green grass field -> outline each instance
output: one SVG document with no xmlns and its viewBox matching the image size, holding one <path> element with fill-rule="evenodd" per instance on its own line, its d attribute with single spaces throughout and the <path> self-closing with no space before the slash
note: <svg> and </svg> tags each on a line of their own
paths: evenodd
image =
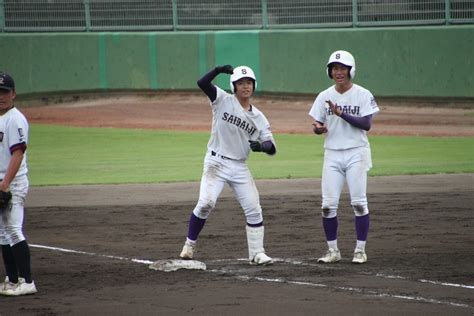
<svg viewBox="0 0 474 316">
<path fill-rule="evenodd" d="M 164 182 L 195 181 L 200 179 L 209 133 L 195 133 L 131 129 L 80 128 L 46 125 L 32 125 L 30 129 L 30 141 L 28 149 L 28 157 L 30 180 L 32 186 L 50 185 L 83 184 L 153 183 Z M 387 175 L 449 173 L 474 173 L 474 139 L 455 137 L 412 137 L 370 136 L 372 150 L 373 166 L 370 175 Z M 323 157 L 322 138 L 314 135 L 295 135 L 275 134 L 278 151 L 277 155 L 272 157 L 261 153 L 251 153 L 249 164 L 255 179 L 302 178 L 320 177 Z"/>
</svg>

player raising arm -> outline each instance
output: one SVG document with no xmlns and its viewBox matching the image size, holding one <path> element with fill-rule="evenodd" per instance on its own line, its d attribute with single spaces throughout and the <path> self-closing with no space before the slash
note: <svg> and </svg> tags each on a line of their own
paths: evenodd
<svg viewBox="0 0 474 316">
<path fill-rule="evenodd" d="M 346 51 L 337 51 L 332 53 L 327 64 L 327 75 L 336 83 L 318 95 L 309 113 L 314 120 L 313 125 L 313 131 L 317 134 L 325 134 L 324 146 L 325 150 L 322 177 L 322 222 L 329 250 L 323 257 L 319 258 L 317 262 L 332 263 L 341 261 L 341 255 L 337 243 L 337 233 L 338 227 L 337 212 L 341 193 L 345 182 L 347 181 L 351 199 L 351 203 L 355 216 L 355 227 L 357 240 L 352 263 L 365 263 L 367 259 L 365 248 L 369 227 L 369 212 L 366 194 L 367 182 L 367 174 L 372 165 L 370 147 L 366 133 L 371 129 L 372 117 L 379 109 L 370 91 L 351 82 L 355 75 L 355 61 L 352 55 Z"/>
<path fill-rule="evenodd" d="M 272 263 L 272 259 L 264 253 L 264 230 L 262 210 L 259 199 L 259 194 L 252 176 L 246 163 L 250 150 L 257 152 L 262 152 L 273 156 L 276 152 L 275 142 L 267 118 L 251 102 L 251 97 L 256 89 L 257 83 L 255 75 L 252 69 L 246 66 L 240 66 L 235 69 L 230 65 L 216 67 L 198 80 L 197 84 L 210 100 L 212 113 L 212 129 L 207 151 L 204 161 L 204 168 L 201 181 L 199 199 L 191 214 L 189 222 L 188 235 L 180 255 L 184 259 L 193 259 L 196 251 L 196 245 L 198 237 L 210 213 L 214 209 L 216 202 L 226 183 L 230 186 L 245 213 L 249 258 L 251 264 L 263 265 Z M 230 87 L 233 94 L 229 94 L 220 88 L 212 84 L 212 80 L 221 73 L 230 74 Z"/>
</svg>

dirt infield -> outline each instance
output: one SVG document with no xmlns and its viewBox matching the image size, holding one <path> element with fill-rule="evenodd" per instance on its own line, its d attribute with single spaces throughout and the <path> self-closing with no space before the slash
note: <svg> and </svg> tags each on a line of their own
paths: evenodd
<svg viewBox="0 0 474 316">
<path fill-rule="evenodd" d="M 198 194 L 198 183 L 139 185 L 32 187 L 28 204 L 26 229 L 31 243 L 33 269 L 39 292 L 33 297 L 0 298 L 0 310 L 7 315 L 179 315 L 187 313 L 199 315 L 241 315 L 250 314 L 273 315 L 422 315 L 472 315 L 474 310 L 473 293 L 474 289 L 473 244 L 474 240 L 472 207 L 474 200 L 472 193 L 473 175 L 435 175 L 415 177 L 371 177 L 369 186 L 372 221 L 368 244 L 369 263 L 360 266 L 350 263 L 355 237 L 352 214 L 346 192 L 341 202 L 339 242 L 343 257 L 342 263 L 331 265 L 317 264 L 315 259 L 325 249 L 319 211 L 320 179 L 269 181 L 257 181 L 265 214 L 267 252 L 278 260 L 273 266 L 251 267 L 246 261 L 245 217 L 228 189 L 224 191 L 200 238 L 198 258 L 207 264 L 207 271 L 156 272 L 148 269 L 149 262 L 161 259 L 176 258 L 186 235 L 188 218 Z"/>
<path fill-rule="evenodd" d="M 209 131 L 211 124 L 210 108 L 206 97 L 201 93 L 163 93 L 143 95 L 115 94 L 111 96 L 100 98 L 95 95 L 80 95 L 61 98 L 54 96 L 27 102 L 28 106 L 21 109 L 32 123 L 66 124 L 70 126 L 83 126 L 104 127 L 193 130 Z M 412 135 L 435 136 L 474 136 L 474 100 L 445 101 L 441 100 L 430 101 L 424 100 L 401 101 L 384 99 L 378 101 L 381 112 L 375 117 L 373 127 L 370 132 L 373 135 Z M 311 120 L 308 113 L 315 96 L 260 96 L 253 100 L 255 105 L 264 112 L 271 124 L 274 133 L 312 133 Z"/>
<path fill-rule="evenodd" d="M 263 267 L 250 266 L 246 261 L 245 217 L 228 189 L 224 191 L 200 238 L 197 259 L 206 263 L 207 271 L 158 272 L 148 269 L 149 262 L 161 259 L 176 258 L 186 237 L 188 219 L 198 196 L 199 183 L 49 187 L 32 187 L 28 196 L 25 228 L 31 247 L 33 273 L 39 292 L 35 296 L 14 298 L 0 297 L 0 315 L 180 315 L 189 313 L 197 315 L 423 315 L 472 315 L 474 311 L 474 247 L 474 217 L 472 213 L 474 174 L 374 177 L 369 178 L 369 205 L 372 215 L 367 249 L 369 262 L 363 266 L 350 263 L 355 241 L 353 218 L 346 191 L 341 199 L 339 243 L 343 258 L 341 263 L 330 265 L 317 264 L 315 259 L 326 249 L 320 221 L 320 179 L 257 181 L 264 210 L 267 252 L 277 260 L 274 265 Z M 200 130 L 209 128 L 210 114 L 203 98 L 192 102 L 189 94 L 161 96 L 159 105 L 128 97 L 108 100 L 26 107 L 24 111 L 31 123 L 56 123 L 80 126 L 99 126 L 182 129 Z M 382 113 L 373 124 L 390 126 L 401 134 L 452 135 L 453 126 L 457 126 L 455 135 L 472 136 L 472 110 L 419 106 L 410 118 L 401 122 L 394 116 L 382 125 Z M 296 103 L 297 111 L 284 110 L 290 104 L 267 99 L 269 109 L 264 109 L 277 132 L 299 132 L 311 123 L 305 116 L 309 105 Z M 444 117 L 444 127 L 440 128 L 423 116 Z M 405 113 L 401 104 L 385 111 Z M 373 133 L 390 134 L 390 130 L 379 127 Z"/>
</svg>

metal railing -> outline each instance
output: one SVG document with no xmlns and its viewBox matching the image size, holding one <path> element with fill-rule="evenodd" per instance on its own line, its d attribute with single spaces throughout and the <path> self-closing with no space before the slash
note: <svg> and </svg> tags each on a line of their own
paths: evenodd
<svg viewBox="0 0 474 316">
<path fill-rule="evenodd" d="M 229 0 L 0 0 L 0 32 L 94 31 L 123 31 L 146 30 L 168 31 L 191 30 L 306 28 L 424 25 L 474 24 L 474 0 L 292 0 L 241 0 L 237 1 Z"/>
</svg>

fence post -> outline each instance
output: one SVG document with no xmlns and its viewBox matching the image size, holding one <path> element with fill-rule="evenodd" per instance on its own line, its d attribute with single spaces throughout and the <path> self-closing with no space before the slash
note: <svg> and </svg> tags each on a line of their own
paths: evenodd
<svg viewBox="0 0 474 316">
<path fill-rule="evenodd" d="M 5 15 L 4 4 L 4 0 L 0 0 L 0 32 L 4 32 L 5 26 Z"/>
<path fill-rule="evenodd" d="M 446 25 L 450 24 L 451 15 L 450 12 L 450 2 L 452 1 L 448 0 L 445 0 L 445 23 Z"/>
<path fill-rule="evenodd" d="M 172 11 L 173 27 L 173 31 L 177 31 L 178 25 L 178 19 L 177 4 L 177 0 L 172 0 Z"/>
<path fill-rule="evenodd" d="M 267 4 L 267 0 L 261 0 L 262 12 L 262 25 L 263 29 L 267 29 L 268 27 L 268 15 Z"/>
<path fill-rule="evenodd" d="M 89 32 L 91 28 L 91 24 L 90 9 L 90 0 L 84 0 L 85 17 L 86 23 L 86 32 Z"/>
<path fill-rule="evenodd" d="M 357 27 L 358 21 L 358 15 L 357 0 L 352 0 L 352 25 L 354 28 Z"/>
</svg>

